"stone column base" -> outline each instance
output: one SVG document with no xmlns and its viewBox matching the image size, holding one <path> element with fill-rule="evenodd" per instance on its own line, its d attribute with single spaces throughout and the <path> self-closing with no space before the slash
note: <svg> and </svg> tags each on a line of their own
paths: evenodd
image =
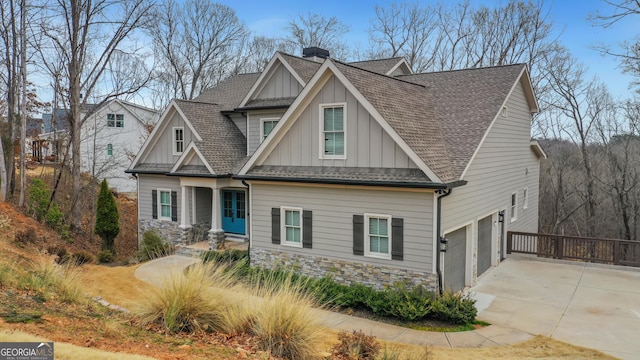
<svg viewBox="0 0 640 360">
<path fill-rule="evenodd" d="M 217 230 L 211 229 L 208 233 L 209 249 L 211 250 L 215 250 L 217 249 L 219 245 L 223 243 L 225 239 L 225 234 L 223 230 Z"/>
</svg>

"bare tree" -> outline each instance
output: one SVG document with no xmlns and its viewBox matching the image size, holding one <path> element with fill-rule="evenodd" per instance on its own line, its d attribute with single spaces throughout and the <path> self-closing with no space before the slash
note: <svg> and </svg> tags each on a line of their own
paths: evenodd
<svg viewBox="0 0 640 360">
<path fill-rule="evenodd" d="M 204 90 L 213 86 L 232 71 L 226 65 L 232 61 L 239 44 L 247 35 L 247 31 L 231 7 L 209 1 L 187 0 L 182 4 L 174 0 L 170 0 L 158 6 L 154 12 L 154 20 L 148 30 L 153 41 L 155 54 L 158 62 L 156 80 L 158 90 L 169 93 L 170 97 L 192 99 Z"/>
<path fill-rule="evenodd" d="M 635 85 L 640 85 L 640 39 L 637 38 L 633 41 L 626 41 L 619 45 L 619 49 L 613 50 L 610 44 L 599 44 L 594 47 L 603 54 L 617 58 L 620 62 L 623 71 L 636 77 Z M 600 26 L 607 28 L 614 25 L 619 21 L 627 17 L 640 15 L 640 0 L 622 0 L 618 1 L 602 0 L 613 8 L 613 12 L 609 14 L 605 14 L 598 12 L 590 16 L 592 22 Z"/>
<path fill-rule="evenodd" d="M 349 56 L 349 52 L 343 38 L 349 31 L 349 26 L 336 18 L 335 16 L 328 18 L 320 14 L 308 12 L 307 14 L 301 14 L 295 19 L 291 19 L 286 28 L 289 33 L 287 40 L 300 55 L 304 47 L 319 47 L 330 51 L 331 57 L 341 60 L 346 60 Z"/>
<path fill-rule="evenodd" d="M 57 0 L 46 8 L 50 20 L 43 24 L 43 32 L 50 42 L 50 47 L 42 49 L 42 61 L 46 63 L 52 58 L 59 59 L 66 65 L 65 79 L 68 91 L 65 101 L 69 106 L 70 131 L 72 155 L 71 160 L 72 188 L 71 223 L 74 228 L 79 228 L 81 224 L 81 216 L 79 198 L 82 188 L 80 176 L 81 166 L 80 146 L 83 109 L 95 91 L 100 93 L 103 103 L 112 98 L 123 94 L 137 92 L 144 84 L 134 84 L 129 88 L 114 92 L 98 88 L 115 54 L 124 47 L 124 42 L 136 30 L 146 25 L 152 4 L 145 0 L 100 0 L 96 1 L 86 0 Z M 47 50 L 52 48 L 54 55 Z"/>
<path fill-rule="evenodd" d="M 26 156 L 25 152 L 26 142 L 26 124 L 28 120 L 27 107 L 27 25 L 26 27 L 27 13 L 28 9 L 26 5 L 26 0 L 21 0 L 20 7 L 20 32 L 19 36 L 20 52 L 19 58 L 20 64 L 21 99 L 20 104 L 20 134 L 19 139 L 20 161 L 20 185 L 19 206 L 23 208 L 25 204 L 26 182 Z"/>
</svg>

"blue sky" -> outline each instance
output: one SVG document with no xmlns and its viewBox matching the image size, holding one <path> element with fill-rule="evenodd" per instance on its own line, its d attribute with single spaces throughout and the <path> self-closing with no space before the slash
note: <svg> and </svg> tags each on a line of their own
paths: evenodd
<svg viewBox="0 0 640 360">
<path fill-rule="evenodd" d="M 577 1 L 565 0 L 547 1 L 544 5 L 551 10 L 549 15 L 555 24 L 559 42 L 571 50 L 573 55 L 588 67 L 590 76 L 597 76 L 606 83 L 614 96 L 618 98 L 630 97 L 629 84 L 631 78 L 617 68 L 617 62 L 613 59 L 602 56 L 590 47 L 598 43 L 616 44 L 624 40 L 631 40 L 640 35 L 640 16 L 625 19 L 606 29 L 592 25 L 587 19 L 588 15 L 597 11 L 608 14 L 613 10 L 601 0 L 585 0 Z M 255 34 L 269 36 L 284 36 L 287 22 L 299 14 L 308 12 L 319 13 L 327 17 L 334 16 L 351 27 L 346 39 L 351 46 L 366 46 L 368 42 L 368 28 L 373 17 L 375 5 L 385 6 L 395 1 L 385 0 L 370 1 L 356 0 L 328 0 L 320 1 L 298 0 L 218 0 L 235 10 L 239 18 L 243 20 Z M 471 4 L 483 4 L 490 6 L 502 3 L 499 1 L 471 0 Z M 433 3 L 429 1 L 420 1 L 420 3 Z"/>
</svg>

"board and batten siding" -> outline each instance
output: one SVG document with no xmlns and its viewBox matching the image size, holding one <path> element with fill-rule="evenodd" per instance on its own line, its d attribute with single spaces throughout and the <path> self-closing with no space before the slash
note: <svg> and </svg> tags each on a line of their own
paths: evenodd
<svg viewBox="0 0 640 360">
<path fill-rule="evenodd" d="M 463 179 L 467 181 L 467 185 L 454 188 L 451 195 L 442 200 L 442 229 L 448 231 L 502 209 L 506 209 L 505 218 L 506 229 L 516 231 L 537 232 L 538 224 L 539 160 L 530 147 L 531 114 L 522 86 L 518 83 L 507 102 L 507 117 L 499 115 Z M 511 223 L 510 205 L 512 192 L 518 192 L 518 201 L 517 220 Z M 529 197 L 528 208 L 523 210 L 523 190 L 528 187 Z"/>
<path fill-rule="evenodd" d="M 139 217 L 142 219 L 152 219 L 152 190 L 167 189 L 177 192 L 177 200 L 178 204 L 177 209 L 178 214 L 177 215 L 178 221 L 181 215 L 180 213 L 181 209 L 180 205 L 182 200 L 182 193 L 179 178 L 175 177 L 170 177 L 162 175 L 155 175 L 139 174 L 139 191 L 138 195 Z"/>
<path fill-rule="evenodd" d="M 173 155 L 173 128 L 178 127 L 182 127 L 184 130 L 184 148 L 185 150 L 195 137 L 193 135 L 189 127 L 181 116 L 176 112 L 174 112 L 169 122 L 163 130 L 153 148 L 148 150 L 148 153 L 146 157 L 142 159 L 141 163 L 173 164 L 177 161 L 180 155 Z"/>
<path fill-rule="evenodd" d="M 297 254 L 329 258 L 431 273 L 433 258 L 433 192 L 407 192 L 391 190 L 333 187 L 293 186 L 252 183 L 252 248 L 281 251 Z M 366 213 L 384 214 L 404 219 L 404 259 L 400 261 L 379 259 L 362 256 L 353 255 L 353 215 Z M 272 244 L 271 235 L 271 209 L 283 206 L 298 207 L 312 211 L 313 222 L 312 231 L 312 250 L 282 245 Z"/>
<path fill-rule="evenodd" d="M 340 81 L 331 77 L 292 126 L 284 137 L 264 161 L 264 165 L 307 166 L 363 167 L 370 168 L 417 168 L 405 153 L 346 88 Z M 325 104 L 346 102 L 346 159 L 320 159 L 319 153 L 320 129 L 320 105 Z"/>
<path fill-rule="evenodd" d="M 212 215 L 212 189 L 210 188 L 197 187 L 195 190 L 195 199 L 196 216 L 195 223 L 211 223 Z M 193 214 L 190 215 L 193 216 Z"/>
<path fill-rule="evenodd" d="M 247 140 L 248 148 L 248 156 L 252 155 L 258 147 L 262 140 L 260 136 L 261 134 L 260 126 L 261 124 L 261 119 L 274 118 L 281 118 L 284 113 L 284 110 L 275 111 L 271 110 L 272 111 L 252 111 L 247 114 L 248 128 L 248 136 Z"/>
<path fill-rule="evenodd" d="M 258 99 L 268 99 L 279 98 L 296 97 L 301 92 L 303 87 L 289 71 L 281 64 L 274 70 L 271 76 L 255 98 Z"/>
</svg>

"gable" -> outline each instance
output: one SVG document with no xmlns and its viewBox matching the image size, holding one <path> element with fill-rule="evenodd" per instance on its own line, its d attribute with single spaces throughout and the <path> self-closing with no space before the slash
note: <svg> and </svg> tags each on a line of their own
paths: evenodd
<svg viewBox="0 0 640 360">
<path fill-rule="evenodd" d="M 203 174 L 214 175 L 215 173 L 194 142 L 191 142 L 179 158 L 171 169 L 170 173 L 185 174 Z"/>
<path fill-rule="evenodd" d="M 272 72 L 269 77 L 262 86 L 262 87 L 255 97 L 251 99 L 264 99 L 283 98 L 296 97 L 302 90 L 303 86 L 287 68 L 280 63 L 272 70 Z"/>
<path fill-rule="evenodd" d="M 291 166 L 313 166 L 379 168 L 416 168 L 417 166 L 356 98 L 335 76 L 331 76 L 298 116 L 285 135 L 260 165 Z M 320 122 L 320 104 L 333 104 L 336 103 L 346 103 L 345 117 L 346 129 L 346 159 L 321 159 L 320 152 L 321 131 Z"/>
<path fill-rule="evenodd" d="M 145 144 L 133 165 L 145 163 L 150 164 L 173 164 L 179 159 L 182 154 L 176 154 L 174 151 L 174 143 L 173 136 L 175 128 L 182 128 L 184 137 L 183 142 L 184 149 L 186 149 L 191 142 L 198 140 L 198 135 L 194 133 L 193 127 L 185 118 L 174 104 L 171 104 L 163 117 L 161 122 L 154 130 Z"/>
</svg>

